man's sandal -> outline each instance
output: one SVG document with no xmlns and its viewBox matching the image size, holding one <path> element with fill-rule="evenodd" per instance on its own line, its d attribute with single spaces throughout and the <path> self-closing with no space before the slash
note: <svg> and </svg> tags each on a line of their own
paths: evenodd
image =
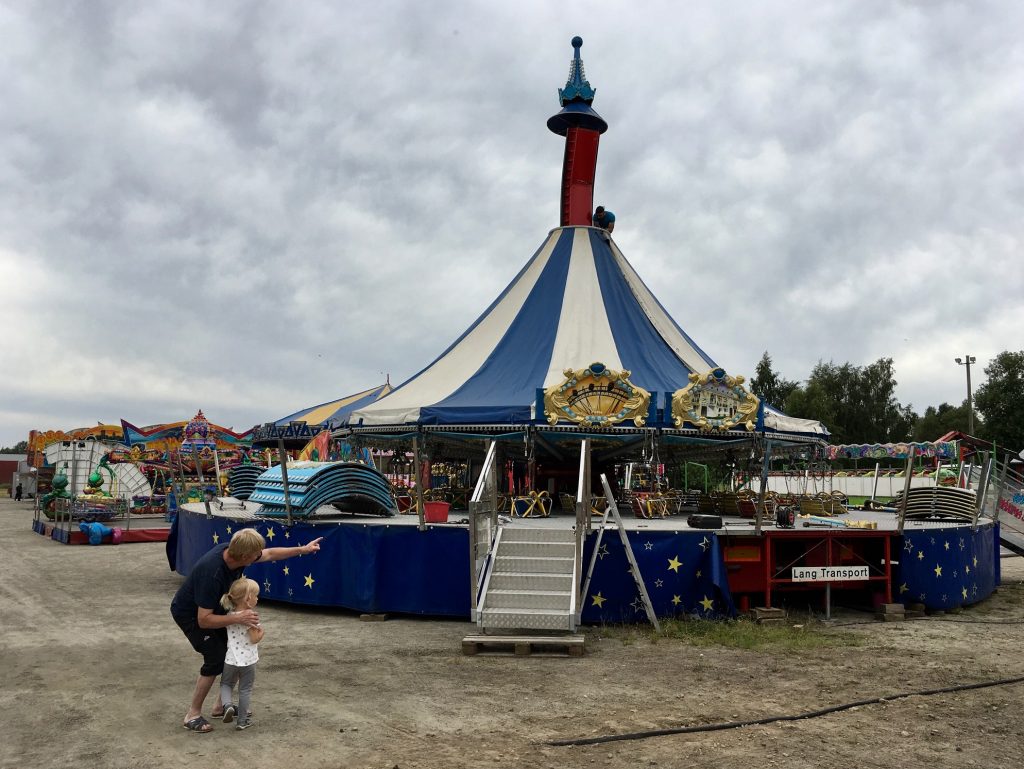
<svg viewBox="0 0 1024 769">
<path fill-rule="evenodd" d="M 212 726 L 203 716 L 199 716 L 184 723 L 183 727 L 187 730 L 199 733 L 207 733 L 213 730 Z"/>
</svg>

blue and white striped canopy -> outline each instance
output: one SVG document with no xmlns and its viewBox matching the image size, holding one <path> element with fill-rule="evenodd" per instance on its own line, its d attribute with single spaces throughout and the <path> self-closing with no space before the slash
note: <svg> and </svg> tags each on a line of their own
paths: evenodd
<svg viewBox="0 0 1024 769">
<path fill-rule="evenodd" d="M 611 369 L 631 371 L 630 381 L 652 393 L 671 393 L 687 385 L 689 373 L 713 370 L 717 365 L 673 320 L 604 231 L 583 225 L 555 228 L 529 262 L 485 312 L 439 357 L 385 397 L 350 413 L 351 426 L 525 424 L 534 419 L 538 389 L 562 383 L 566 368 L 582 369 L 597 361 Z M 817 431 L 806 425 L 799 432 L 820 432 L 820 424 Z"/>
<path fill-rule="evenodd" d="M 392 388 L 389 382 L 374 388 L 340 398 L 329 402 L 306 408 L 274 421 L 274 424 L 280 427 L 286 426 L 293 422 L 303 421 L 310 425 L 322 425 L 332 428 L 348 421 L 351 413 L 355 410 L 371 403 L 391 392 Z"/>
</svg>

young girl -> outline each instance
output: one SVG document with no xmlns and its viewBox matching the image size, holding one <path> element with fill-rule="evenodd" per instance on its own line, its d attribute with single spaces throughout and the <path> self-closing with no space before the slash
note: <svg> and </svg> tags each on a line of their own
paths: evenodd
<svg viewBox="0 0 1024 769">
<path fill-rule="evenodd" d="M 237 716 L 236 729 L 243 730 L 253 725 L 250 715 L 250 699 L 255 676 L 255 667 L 258 660 L 258 645 L 264 634 L 262 626 L 248 627 L 239 623 L 227 626 L 227 649 L 221 681 L 221 697 L 224 710 L 223 722 L 228 724 Z M 231 613 L 255 609 L 259 593 L 259 584 L 253 580 L 242 577 L 233 582 L 228 591 L 221 599 L 221 605 Z M 239 689 L 239 703 L 237 707 L 232 704 L 232 690 L 237 680 Z"/>
</svg>

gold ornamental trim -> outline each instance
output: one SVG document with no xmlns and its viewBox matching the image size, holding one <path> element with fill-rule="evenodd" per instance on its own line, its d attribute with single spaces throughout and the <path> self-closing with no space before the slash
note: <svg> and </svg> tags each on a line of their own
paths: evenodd
<svg viewBox="0 0 1024 769">
<path fill-rule="evenodd" d="M 595 362 L 586 368 L 576 369 L 568 368 L 563 370 L 565 381 L 544 390 L 544 415 L 550 425 L 556 425 L 561 419 L 590 427 L 612 426 L 631 419 L 636 427 L 642 427 L 646 423 L 651 397 L 649 392 L 629 381 L 630 370 L 609 370 L 603 363 Z"/>
<path fill-rule="evenodd" d="M 728 375 L 724 369 L 716 368 L 702 374 L 694 373 L 689 374 L 690 384 L 672 394 L 672 424 L 681 429 L 686 422 L 703 431 L 710 432 L 724 432 L 741 425 L 748 431 L 753 431 L 756 425 L 760 399 L 743 386 L 746 377 Z"/>
</svg>

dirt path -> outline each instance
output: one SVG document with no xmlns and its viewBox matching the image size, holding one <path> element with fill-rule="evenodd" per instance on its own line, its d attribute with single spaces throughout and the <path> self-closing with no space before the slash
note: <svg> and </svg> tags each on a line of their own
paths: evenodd
<svg viewBox="0 0 1024 769">
<path fill-rule="evenodd" d="M 1024 564 L 1019 557 L 1003 561 L 1003 586 L 988 602 L 961 614 L 902 623 L 865 623 L 842 628 L 862 638 L 860 646 L 795 654 L 692 647 L 675 641 L 631 641 L 625 634 L 589 629 L 586 657 L 461 656 L 460 640 L 475 629 L 468 623 L 406 619 L 367 623 L 348 613 L 261 604 L 266 633 L 254 696 L 257 727 L 241 733 L 217 723 L 211 735 L 190 734 L 179 726 L 200 661 L 169 618 L 168 603 L 182 578 L 168 570 L 162 543 L 95 547 L 58 545 L 31 532 L 31 507 L 2 499 L 0 511 L 0 767 L 270 767 L 277 769 L 352 767 L 684 767 L 999 767 L 1019 765 L 1024 743 L 1024 683 L 934 696 L 904 699 L 798 722 L 578 747 L 548 747 L 544 741 L 739 720 L 802 712 L 877 696 L 1024 675 L 1023 624 L 990 624 L 1024 620 Z"/>
</svg>

